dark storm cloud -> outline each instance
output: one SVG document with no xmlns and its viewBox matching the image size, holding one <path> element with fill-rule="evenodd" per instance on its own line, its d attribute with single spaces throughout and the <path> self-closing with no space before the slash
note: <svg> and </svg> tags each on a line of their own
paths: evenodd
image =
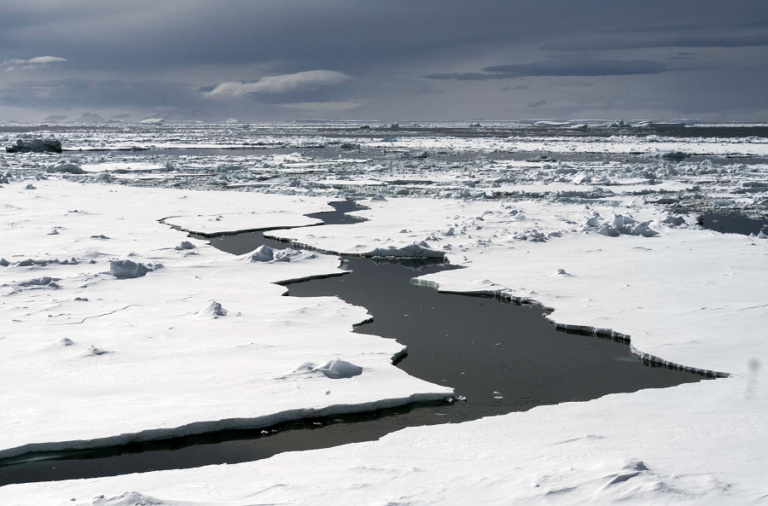
<svg viewBox="0 0 768 506">
<path fill-rule="evenodd" d="M 560 51 L 615 50 L 638 48 L 683 47 L 712 48 L 734 48 L 768 46 L 768 35 L 720 36 L 678 36 L 653 39 L 644 38 L 640 39 L 606 39 L 590 40 L 546 45 L 541 48 Z"/>
<path fill-rule="evenodd" d="M 465 80 L 469 81 L 478 80 L 508 79 L 519 77 L 536 77 L 553 76 L 557 77 L 572 76 L 578 76 L 587 77 L 650 74 L 656 74 L 666 71 L 666 67 L 662 64 L 653 61 L 631 60 L 606 60 L 587 58 L 559 58 L 553 60 L 524 64 L 517 64 L 493 66 L 484 68 L 482 73 L 462 73 L 432 74 L 424 77 L 428 79 L 447 80 Z"/>
<path fill-rule="evenodd" d="M 132 0 L 126 3 L 91 0 L 1 0 L 0 5 L 0 62 L 27 61 L 48 55 L 67 60 L 51 64 L 24 64 L 30 69 L 0 67 L 0 105 L 38 112 L 41 119 L 49 109 L 86 108 L 150 109 L 160 107 L 216 110 L 262 118 L 266 106 L 274 118 L 295 116 L 284 108 L 295 103 L 364 104 L 353 110 L 366 118 L 403 114 L 426 119 L 439 116 L 453 118 L 530 112 L 527 104 L 546 99 L 548 108 L 563 102 L 552 80 L 561 76 L 593 77 L 601 82 L 600 99 L 628 107 L 644 107 L 646 103 L 625 91 L 637 79 L 658 98 L 653 106 L 677 111 L 683 103 L 689 112 L 700 99 L 689 94 L 679 71 L 683 62 L 708 100 L 701 108 L 745 108 L 763 102 L 768 54 L 759 52 L 768 42 L 765 0 L 651 0 L 618 2 L 614 0 L 373 0 L 365 2 L 353 0 L 227 0 Z M 209 94 L 225 83 L 242 83 L 243 90 L 267 77 L 283 79 L 313 70 L 351 76 L 347 81 L 277 93 L 232 93 L 214 100 Z M 529 76 L 530 88 L 507 93 L 497 87 L 491 90 L 485 81 Z M 724 97 L 735 75 L 755 75 L 752 81 L 740 83 L 740 97 Z M 612 54 L 562 58 L 573 51 L 615 50 Z M 696 58 L 689 57 L 687 47 L 696 48 Z M 469 72 L 496 63 L 512 63 Z"/>
<path fill-rule="evenodd" d="M 320 68 L 352 73 L 358 68 L 433 53 L 451 52 L 453 48 L 476 48 L 480 53 L 495 47 L 532 44 L 545 45 L 555 39 L 579 38 L 607 27 L 630 28 L 657 23 L 660 11 L 669 19 L 686 19 L 689 24 L 754 20 L 757 16 L 748 17 L 748 11 L 764 12 L 764 2 L 753 0 L 728 4 L 712 0 L 669 2 L 650 0 L 641 4 L 603 0 L 552 0 L 547 2 L 494 0 L 465 1 L 447 0 L 396 0 L 361 2 L 349 0 L 296 0 L 279 2 L 231 0 L 224 3 L 199 0 L 180 0 L 115 2 L 39 0 L 35 1 L 3 0 L 0 10 L 0 52 L 13 53 L 2 58 L 27 58 L 51 53 L 51 48 L 84 68 L 145 69 L 204 64 L 237 64 L 274 61 L 285 63 L 285 73 Z M 747 6 L 741 16 L 734 16 L 740 3 Z"/>
</svg>

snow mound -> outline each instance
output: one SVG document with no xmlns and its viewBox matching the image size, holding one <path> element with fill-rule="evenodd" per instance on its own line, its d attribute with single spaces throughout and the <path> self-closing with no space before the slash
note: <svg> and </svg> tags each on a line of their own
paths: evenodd
<svg viewBox="0 0 768 506">
<path fill-rule="evenodd" d="M 381 194 L 377 194 L 370 199 L 372 201 L 386 202 L 388 200 Z"/>
<path fill-rule="evenodd" d="M 147 274 L 150 270 L 148 267 L 141 263 L 137 263 L 130 260 L 123 260 L 119 261 L 110 261 L 110 269 L 109 273 L 119 279 L 125 279 L 141 277 Z"/>
<path fill-rule="evenodd" d="M 295 250 L 288 248 L 290 249 L 281 250 L 277 251 L 274 256 L 274 261 L 289 262 L 296 262 L 308 259 L 316 258 L 318 256 L 314 253 L 308 252 L 300 250 Z"/>
<path fill-rule="evenodd" d="M 266 245 L 262 245 L 251 253 L 246 254 L 243 258 L 252 263 L 259 262 L 295 262 L 318 257 L 313 253 L 289 248 L 282 250 L 275 250 Z"/>
<path fill-rule="evenodd" d="M 440 251 L 436 251 L 428 248 L 424 243 L 414 244 L 399 247 L 393 246 L 376 248 L 368 252 L 363 254 L 363 256 L 378 257 L 376 256 L 387 257 L 427 258 L 445 258 L 445 253 Z"/>
<path fill-rule="evenodd" d="M 268 262 L 273 260 L 274 256 L 274 250 L 268 246 L 262 245 L 252 252 L 244 256 L 250 262 Z"/>
<path fill-rule="evenodd" d="M 109 497 L 102 495 L 94 497 L 90 504 L 93 506 L 161 506 L 169 504 L 165 501 L 156 499 L 137 492 L 127 492 L 117 496 Z"/>
<path fill-rule="evenodd" d="M 186 250 L 195 249 L 196 247 L 195 245 L 188 241 L 182 241 L 179 245 L 174 248 L 179 251 Z"/>
<path fill-rule="evenodd" d="M 49 167 L 45 172 L 52 173 L 82 174 L 84 174 L 87 172 L 81 168 L 81 167 L 72 163 L 62 163 Z"/>
<path fill-rule="evenodd" d="M 356 365 L 342 360 L 335 359 L 325 363 L 316 369 L 330 379 L 346 379 L 361 375 L 363 371 L 362 367 Z"/>
<path fill-rule="evenodd" d="M 311 362 L 307 362 L 296 368 L 288 376 L 281 378 L 284 379 L 290 376 L 303 375 L 317 376 L 321 374 L 330 379 L 347 379 L 363 374 L 363 368 L 346 361 L 337 359 L 333 359 L 319 366 Z"/>
<path fill-rule="evenodd" d="M 104 355 L 110 353 L 110 351 L 98 348 L 92 345 L 88 349 L 86 353 L 86 356 L 99 356 Z"/>
<path fill-rule="evenodd" d="M 650 221 L 643 222 L 639 223 L 630 217 L 624 216 L 620 214 L 615 214 L 612 220 L 601 223 L 599 215 L 595 215 L 587 219 L 582 227 L 585 229 L 596 229 L 599 234 L 611 237 L 617 237 L 621 235 L 631 235 L 649 237 L 658 236 L 658 232 L 650 228 Z"/>
<path fill-rule="evenodd" d="M 661 222 L 671 227 L 677 227 L 685 224 L 686 222 L 684 218 L 679 216 L 669 216 L 663 220 Z"/>
<path fill-rule="evenodd" d="M 207 308 L 197 314 L 205 316 L 209 316 L 215 318 L 224 317 L 229 313 L 224 309 L 221 304 L 215 301 L 212 301 Z"/>
<path fill-rule="evenodd" d="M 61 153 L 62 151 L 61 142 L 55 139 L 36 139 L 29 141 L 25 141 L 21 139 L 18 139 L 15 145 L 6 148 L 6 151 L 10 153 L 25 152 L 50 152 Z"/>
<path fill-rule="evenodd" d="M 55 281 L 57 279 L 46 276 L 43 277 L 32 279 L 25 281 L 20 282 L 16 285 L 19 287 L 42 287 L 59 288 L 59 285 Z"/>
</svg>

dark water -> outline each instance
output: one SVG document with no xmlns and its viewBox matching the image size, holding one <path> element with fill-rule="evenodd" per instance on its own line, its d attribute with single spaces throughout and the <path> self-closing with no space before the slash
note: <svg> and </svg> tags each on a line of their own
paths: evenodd
<svg viewBox="0 0 768 506">
<path fill-rule="evenodd" d="M 457 396 L 467 400 L 413 405 L 359 415 L 345 415 L 283 424 L 267 429 L 229 431 L 90 451 L 32 454 L 0 463 L 0 484 L 92 477 L 258 460 L 286 451 L 301 451 L 375 439 L 405 427 L 465 421 L 569 401 L 585 401 L 611 393 L 636 391 L 645 388 L 661 388 L 704 379 L 698 375 L 647 365 L 633 356 L 626 344 L 606 339 L 559 332 L 543 318 L 541 307 L 513 305 L 493 298 L 446 294 L 410 283 L 412 278 L 457 267 L 451 265 L 418 261 L 391 263 L 360 258 L 345 258 L 343 266 L 350 274 L 289 284 L 290 296 L 307 297 L 335 295 L 348 302 L 366 307 L 374 321 L 357 327 L 354 332 L 394 338 L 408 347 L 408 354 L 397 364 L 411 375 L 454 388 Z M 263 238 L 262 231 L 210 238 L 214 246 L 234 254 L 246 253 L 263 244 L 282 249 L 289 244 Z M 330 223 L 355 223 L 343 213 L 356 208 L 354 202 L 335 203 L 336 212 L 315 215 Z"/>
<path fill-rule="evenodd" d="M 768 235 L 768 219 L 757 219 L 751 218 L 739 213 L 707 213 L 702 215 L 698 218 L 698 222 L 703 228 L 723 233 L 729 233 L 746 235 L 757 234 L 763 229 Z"/>
</svg>

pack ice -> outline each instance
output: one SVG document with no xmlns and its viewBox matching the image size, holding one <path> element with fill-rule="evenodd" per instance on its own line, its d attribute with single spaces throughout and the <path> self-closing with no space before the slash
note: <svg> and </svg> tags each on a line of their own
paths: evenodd
<svg viewBox="0 0 768 506">
<path fill-rule="evenodd" d="M 569 403 L 460 424 L 406 429 L 372 442 L 308 452 L 288 453 L 257 462 L 87 480 L 0 487 L 2 504 L 327 504 L 759 504 L 767 500 L 768 397 L 762 376 L 768 353 L 765 337 L 768 240 L 701 230 L 683 209 L 764 209 L 767 194 L 765 163 L 740 163 L 744 158 L 768 155 L 765 139 L 625 135 L 599 136 L 412 136 L 403 123 L 394 139 L 388 127 L 377 137 L 321 135 L 290 125 L 258 133 L 260 147 L 282 147 L 296 152 L 219 157 L 214 162 L 195 156 L 99 154 L 103 140 L 69 132 L 65 145 L 85 150 L 66 159 L 88 173 L 35 175 L 50 165 L 44 154 L 26 153 L 8 159 L 4 197 L 0 309 L 8 323 L 1 332 L 3 394 L 0 439 L 4 456 L 39 448 L 75 447 L 168 436 L 342 409 L 367 409 L 451 392 L 407 377 L 389 363 L 400 347 L 392 341 L 349 333 L 352 325 L 366 318 L 365 311 L 332 298 L 292 299 L 274 281 L 341 272 L 328 253 L 444 257 L 465 269 L 440 272 L 415 282 L 447 292 L 492 294 L 549 307 L 552 324 L 605 337 L 628 338 L 635 353 L 656 363 L 688 368 L 719 379 L 664 389 L 612 395 L 584 403 Z M 181 140 L 172 142 L 136 129 L 107 139 L 113 147 L 244 147 L 256 130 L 223 127 L 204 131 L 164 126 Z M 265 248 L 235 259 L 168 227 L 209 235 L 273 227 L 266 235 L 294 241 L 286 262 Z M 351 226 L 322 225 L 304 214 L 328 209 L 327 200 L 352 195 L 369 209 L 353 213 L 366 220 Z M 641 162 L 554 160 L 561 152 L 645 157 Z M 141 277 L 119 279 L 108 273 L 112 261 L 145 265 L 148 271 Z M 230 188 L 244 193 L 156 189 L 176 185 L 199 189 Z M 525 160 L 492 160 L 497 153 L 531 153 Z M 303 152 L 315 145 L 334 155 L 318 160 Z M 364 159 L 373 148 L 388 150 L 386 159 Z M 452 156 L 474 152 L 469 162 Z"/>
</svg>

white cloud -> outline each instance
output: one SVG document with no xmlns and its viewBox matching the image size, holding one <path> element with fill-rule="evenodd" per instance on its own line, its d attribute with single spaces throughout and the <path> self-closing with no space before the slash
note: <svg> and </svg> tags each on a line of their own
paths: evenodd
<svg viewBox="0 0 768 506">
<path fill-rule="evenodd" d="M 349 110 L 360 107 L 363 103 L 351 101 L 345 102 L 306 102 L 298 103 L 280 104 L 284 107 L 292 109 L 315 111 Z"/>
<path fill-rule="evenodd" d="M 233 98 L 251 94 L 276 94 L 292 92 L 303 92 L 312 91 L 322 87 L 336 85 L 352 79 L 352 77 L 340 72 L 324 70 L 316 70 L 289 74 L 263 77 L 258 81 L 250 83 L 234 82 L 226 82 L 217 86 L 211 91 L 204 95 L 213 98 Z"/>
<path fill-rule="evenodd" d="M 65 58 L 50 56 L 41 56 L 39 57 L 35 57 L 27 60 L 21 59 L 13 59 L 4 61 L 2 64 L 7 66 L 6 71 L 11 72 L 17 70 L 31 70 L 46 67 L 53 63 L 67 62 Z"/>
<path fill-rule="evenodd" d="M 43 56 L 41 57 L 36 57 L 29 60 L 28 59 L 28 63 L 37 64 L 46 64 L 58 62 L 66 62 L 67 60 L 63 58 L 59 57 L 47 56 Z"/>
</svg>

